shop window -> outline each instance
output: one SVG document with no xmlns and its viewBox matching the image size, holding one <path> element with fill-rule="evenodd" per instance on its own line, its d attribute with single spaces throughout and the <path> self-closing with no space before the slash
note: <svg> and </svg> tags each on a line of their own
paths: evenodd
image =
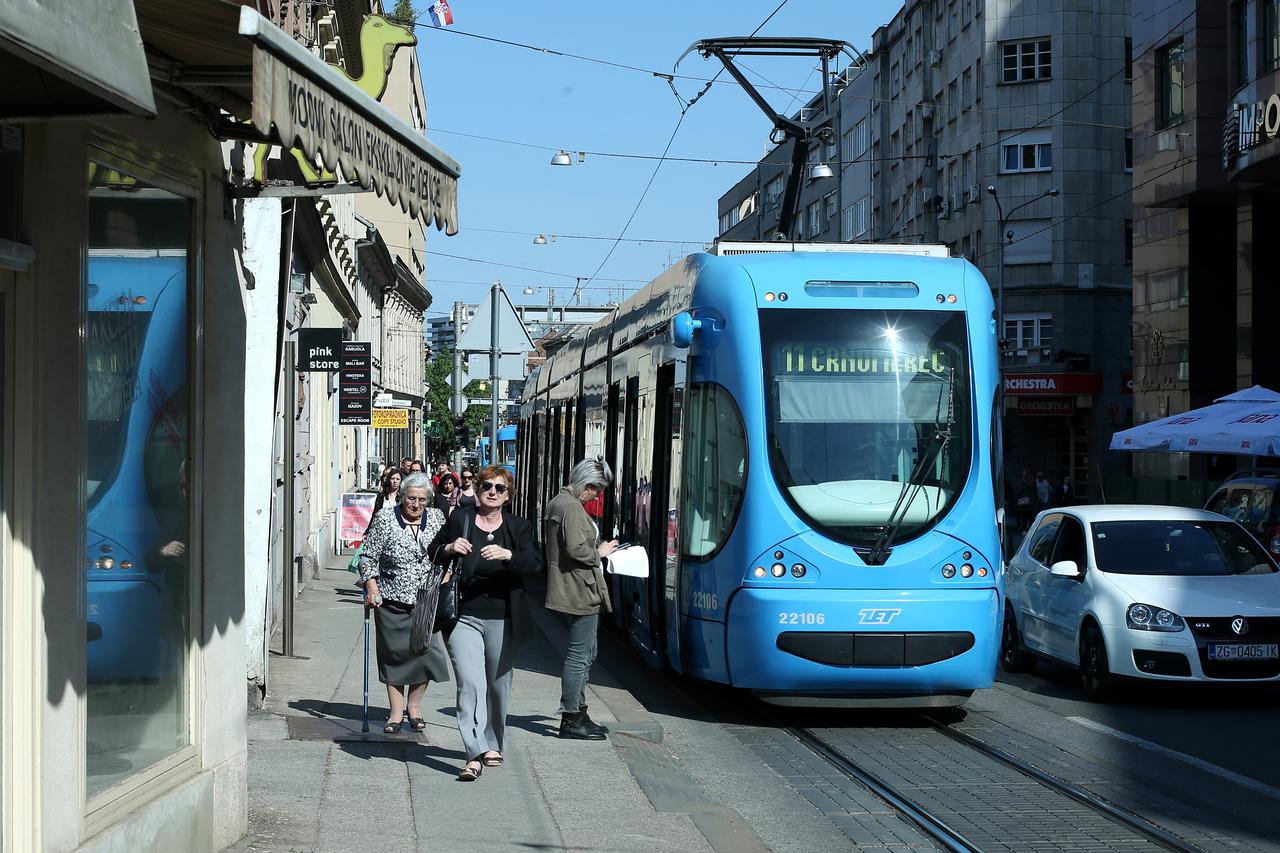
<svg viewBox="0 0 1280 853">
<path fill-rule="evenodd" d="M 1158 119 L 1160 128 L 1165 128 L 1183 121 L 1184 48 L 1183 41 L 1180 39 L 1157 50 L 1156 59 L 1159 101 Z"/>
<path fill-rule="evenodd" d="M 690 390 L 688 402 L 688 439 L 686 445 L 684 494 L 689 502 L 681 516 L 682 530 L 681 539 L 685 556 L 695 559 L 712 557 L 726 542 L 735 525 L 744 494 L 747 450 L 744 426 L 737 406 L 724 388 L 711 384 L 695 384 Z"/>
<path fill-rule="evenodd" d="M 90 163 L 88 255 L 84 302 L 86 501 L 83 532 L 87 621 L 86 786 L 89 796 L 156 763 L 189 744 L 186 657 L 190 638 L 191 538 L 189 495 L 192 489 L 189 432 L 189 307 L 190 205 L 187 200 L 108 167 Z"/>
<path fill-rule="evenodd" d="M 1001 43 L 1002 74 L 1001 82 L 1008 83 L 1030 82 L 1049 79 L 1051 75 L 1051 41 L 1047 39 L 1033 39 L 1020 41 Z"/>
</svg>

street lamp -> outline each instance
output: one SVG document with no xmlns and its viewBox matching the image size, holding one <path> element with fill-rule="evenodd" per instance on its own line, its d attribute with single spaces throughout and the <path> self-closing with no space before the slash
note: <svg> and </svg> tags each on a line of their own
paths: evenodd
<svg viewBox="0 0 1280 853">
<path fill-rule="evenodd" d="M 1012 208 L 1006 213 L 1004 212 L 995 185 L 987 185 L 987 192 L 996 202 L 998 217 L 998 238 L 1000 250 L 999 257 L 997 300 L 997 339 L 1002 359 L 1006 346 L 1004 316 L 1004 284 L 1005 246 L 1012 238 L 1012 232 L 1006 233 L 1005 229 L 1013 214 L 1019 210 L 1043 198 L 1058 196 L 1060 191 L 1057 187 L 1052 187 L 1041 194 Z"/>
<path fill-rule="evenodd" d="M 534 238 L 533 243 L 536 245 L 546 245 L 548 241 L 545 235 L 539 234 Z"/>
<path fill-rule="evenodd" d="M 554 155 L 550 162 L 550 165 L 557 166 L 572 166 L 572 159 L 566 150 L 561 150 L 556 154 Z"/>
</svg>

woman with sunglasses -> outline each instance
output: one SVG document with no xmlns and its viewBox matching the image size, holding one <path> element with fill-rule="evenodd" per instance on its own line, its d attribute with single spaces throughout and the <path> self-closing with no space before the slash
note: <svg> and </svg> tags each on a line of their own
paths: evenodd
<svg viewBox="0 0 1280 853">
<path fill-rule="evenodd" d="M 397 732 L 406 718 L 415 732 L 425 731 L 426 724 L 420 709 L 429 681 L 444 682 L 450 680 L 441 637 L 433 635 L 426 655 L 414 655 L 411 650 L 411 627 L 419 587 L 426 583 L 439 583 L 441 573 L 432 566 L 427 547 L 444 525 L 444 517 L 432 507 L 430 478 L 420 473 L 404 477 L 399 485 L 398 504 L 389 504 L 374 517 L 363 543 L 358 564 L 360 581 L 365 590 L 365 606 L 374 610 L 379 680 L 387 686 L 390 713 L 383 732 Z"/>
<path fill-rule="evenodd" d="M 458 498 L 457 505 L 460 507 L 473 507 L 477 505 L 478 499 L 474 486 L 474 474 L 470 469 L 464 468 L 460 471 L 461 481 L 461 485 L 458 492 Z"/>
<path fill-rule="evenodd" d="M 468 760 L 457 779 L 471 782 L 480 776 L 484 767 L 500 766 L 505 742 L 505 726 L 516 646 L 530 627 L 523 577 L 541 571 L 542 563 L 529 522 L 504 510 L 514 486 L 512 474 L 498 466 L 485 467 L 479 473 L 478 504 L 473 508 L 462 508 L 452 513 L 428 549 L 437 564 L 457 559 L 453 569 L 459 572 L 461 618 L 447 635 L 447 646 L 457 680 L 457 721 Z"/>
</svg>

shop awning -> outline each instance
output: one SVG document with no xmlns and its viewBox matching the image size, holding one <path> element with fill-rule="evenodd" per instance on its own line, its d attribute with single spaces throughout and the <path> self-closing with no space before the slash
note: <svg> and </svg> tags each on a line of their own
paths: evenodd
<svg viewBox="0 0 1280 853">
<path fill-rule="evenodd" d="M 0 97 L 0 118 L 7 121 L 127 113 L 142 116 L 155 116 L 155 106 L 151 82 L 132 0 L 0 0 Z"/>
<path fill-rule="evenodd" d="M 252 124 L 265 137 L 274 127 L 282 143 L 321 159 L 328 170 L 341 173 L 344 179 L 383 196 L 450 234 L 458 232 L 457 183 L 461 166 L 423 136 L 249 6 L 240 8 L 239 33 L 252 41 Z"/>
<path fill-rule="evenodd" d="M 1211 405 L 1117 432 L 1113 436 L 1109 446 L 1113 450 L 1178 452 L 1272 456 L 1280 455 L 1280 394 L 1257 385 L 1218 399 Z"/>
</svg>

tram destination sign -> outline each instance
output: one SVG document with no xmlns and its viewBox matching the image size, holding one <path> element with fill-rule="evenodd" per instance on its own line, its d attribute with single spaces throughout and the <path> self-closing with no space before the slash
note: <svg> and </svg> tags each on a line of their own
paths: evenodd
<svg viewBox="0 0 1280 853">
<path fill-rule="evenodd" d="M 302 372 L 313 372 L 317 371 L 336 372 L 341 369 L 342 328 L 305 328 L 298 330 L 298 358 L 297 371 Z"/>
<path fill-rule="evenodd" d="M 339 425 L 369 425 L 371 421 L 371 342 L 343 341 L 341 345 L 341 368 L 339 378 Z"/>
</svg>

